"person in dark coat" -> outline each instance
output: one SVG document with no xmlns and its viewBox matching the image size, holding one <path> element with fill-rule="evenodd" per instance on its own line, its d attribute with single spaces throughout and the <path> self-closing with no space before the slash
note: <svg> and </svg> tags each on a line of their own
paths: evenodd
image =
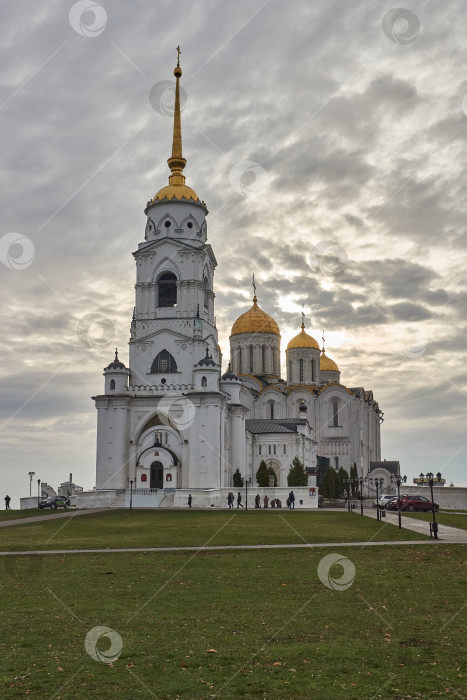
<svg viewBox="0 0 467 700">
<path fill-rule="evenodd" d="M 258 493 L 255 498 L 255 508 L 260 508 L 260 496 Z"/>
<path fill-rule="evenodd" d="M 269 500 L 267 495 L 265 495 L 264 498 L 264 508 L 268 508 Z"/>
<path fill-rule="evenodd" d="M 295 497 L 293 492 L 292 490 L 289 494 L 288 501 L 289 508 L 290 510 L 295 508 Z"/>
<path fill-rule="evenodd" d="M 240 507 L 244 507 L 242 503 L 241 502 L 242 499 L 241 494 L 242 493 L 238 492 L 237 501 L 237 510 Z"/>
<path fill-rule="evenodd" d="M 9 495 L 6 495 L 4 499 L 5 501 L 5 506 L 6 510 L 10 510 L 10 505 L 11 497 L 10 499 Z"/>
<path fill-rule="evenodd" d="M 188 499 L 188 505 L 190 509 L 192 506 L 192 498 L 191 494 L 189 494 Z"/>
</svg>

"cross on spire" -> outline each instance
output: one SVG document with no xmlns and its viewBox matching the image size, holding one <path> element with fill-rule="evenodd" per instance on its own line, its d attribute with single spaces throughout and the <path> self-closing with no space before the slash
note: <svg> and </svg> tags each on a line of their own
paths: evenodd
<svg viewBox="0 0 467 700">
<path fill-rule="evenodd" d="M 178 46 L 176 47 L 177 55 L 177 67 L 180 67 L 180 55 L 181 53 L 180 46 Z"/>
<path fill-rule="evenodd" d="M 256 287 L 254 274 L 253 272 L 252 279 L 252 284 L 254 293 L 254 297 L 253 301 L 256 302 L 257 298 L 256 297 Z"/>
<path fill-rule="evenodd" d="M 304 304 L 302 301 L 302 311 L 301 313 L 302 317 L 302 321 L 301 328 L 304 329 L 305 327 L 305 317 L 304 308 Z"/>
<path fill-rule="evenodd" d="M 324 355 L 325 352 L 325 341 L 324 330 L 323 328 L 323 333 L 322 338 L 323 344 L 322 351 Z"/>
</svg>

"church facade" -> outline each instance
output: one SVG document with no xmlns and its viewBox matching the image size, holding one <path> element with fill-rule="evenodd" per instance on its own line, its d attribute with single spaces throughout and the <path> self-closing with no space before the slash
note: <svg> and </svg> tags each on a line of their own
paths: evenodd
<svg viewBox="0 0 467 700">
<path fill-rule="evenodd" d="M 130 333 L 128 367 L 116 356 L 104 370 L 104 393 L 93 397 L 97 411 L 96 491 L 118 492 L 131 487 L 151 493 L 205 491 L 222 495 L 233 487 L 233 475 L 236 470 L 256 488 L 255 474 L 262 459 L 273 470 L 278 488 L 287 488 L 287 475 L 294 458 L 298 457 L 309 472 L 310 495 L 315 486 L 314 474 L 318 455 L 328 457 L 333 468 L 357 466 L 362 477 L 370 471 L 370 463 L 381 460 L 380 435 L 381 411 L 370 390 L 342 385 L 339 368 L 305 329 L 305 322 L 286 350 L 286 378 L 281 378 L 281 337 L 277 322 L 260 307 L 255 293 L 251 307 L 235 321 L 230 334 L 230 363 L 224 374 L 215 318 L 214 274 L 218 262 L 207 240 L 207 206 L 185 182 L 181 129 L 179 83 L 182 72 L 178 64 L 174 71 L 176 82 L 173 141 L 169 181 L 147 204 L 144 239 L 133 254 L 136 266 L 135 304 Z"/>
</svg>

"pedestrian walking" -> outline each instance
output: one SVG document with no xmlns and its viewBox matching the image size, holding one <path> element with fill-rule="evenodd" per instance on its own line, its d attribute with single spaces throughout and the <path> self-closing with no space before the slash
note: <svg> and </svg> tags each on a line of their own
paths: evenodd
<svg viewBox="0 0 467 700">
<path fill-rule="evenodd" d="M 6 495 L 4 499 L 5 501 L 5 508 L 6 510 L 10 510 L 10 505 L 11 497 L 10 499 L 9 495 Z"/>
<path fill-rule="evenodd" d="M 241 501 L 242 499 L 241 494 L 242 493 L 238 492 L 237 501 L 237 510 L 239 507 L 243 508 L 244 507 Z"/>
<path fill-rule="evenodd" d="M 188 499 L 188 507 L 191 508 L 192 506 L 192 498 L 191 494 L 189 494 Z"/>
<path fill-rule="evenodd" d="M 255 508 L 260 508 L 260 496 L 258 493 L 255 498 Z"/>
<path fill-rule="evenodd" d="M 264 506 L 264 508 L 267 509 L 269 504 L 269 500 L 267 495 L 264 496 L 264 502 L 263 500 Z"/>
<path fill-rule="evenodd" d="M 289 494 L 288 501 L 289 509 L 291 510 L 295 508 L 295 497 L 293 492 L 292 490 Z"/>
</svg>

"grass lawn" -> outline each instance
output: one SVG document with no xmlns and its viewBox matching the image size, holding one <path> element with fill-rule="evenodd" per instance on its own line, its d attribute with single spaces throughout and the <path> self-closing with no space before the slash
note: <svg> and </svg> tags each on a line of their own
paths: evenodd
<svg viewBox="0 0 467 700">
<path fill-rule="evenodd" d="M 428 539 L 428 536 L 403 529 L 399 530 L 396 526 L 352 513 L 282 511 L 206 511 L 118 510 L 74 517 L 63 519 L 45 519 L 41 522 L 2 528 L 0 534 L 0 548 L 4 551 L 36 549 L 72 549 L 186 545 L 191 546 L 210 545 L 310 543 Z"/>
<path fill-rule="evenodd" d="M 467 529 L 467 514 L 460 514 L 441 512 L 436 513 L 436 521 L 440 524 L 462 529 Z M 432 513 L 430 512 L 411 513 L 403 511 L 403 515 L 426 521 L 432 521 Z"/>
<path fill-rule="evenodd" d="M 22 518 L 30 517 L 35 516 L 46 515 L 51 513 L 51 509 L 47 509 L 33 508 L 35 509 L 13 510 L 0 510 L 0 521 L 12 520 Z M 61 508 L 53 512 L 61 512 L 65 509 Z"/>
<path fill-rule="evenodd" d="M 1 698 L 13 700 L 23 697 L 72 700 L 131 698 L 248 698 L 342 700 L 463 697 L 467 691 L 461 663 L 465 649 L 465 549 L 460 545 L 411 546 L 303 550 L 282 550 L 62 555 L 4 558 L 0 600 Z M 122 654 L 111 666 L 92 659 L 83 648 L 87 632 L 101 624 L 115 630 L 122 639 Z M 356 570 L 354 584 L 342 591 L 327 588 L 319 579 L 316 570 L 322 558 L 335 551 L 350 558 Z M 103 654 L 110 643 L 102 638 L 96 648 Z M 337 564 L 330 570 L 332 577 L 340 577 L 342 570 Z"/>
</svg>

